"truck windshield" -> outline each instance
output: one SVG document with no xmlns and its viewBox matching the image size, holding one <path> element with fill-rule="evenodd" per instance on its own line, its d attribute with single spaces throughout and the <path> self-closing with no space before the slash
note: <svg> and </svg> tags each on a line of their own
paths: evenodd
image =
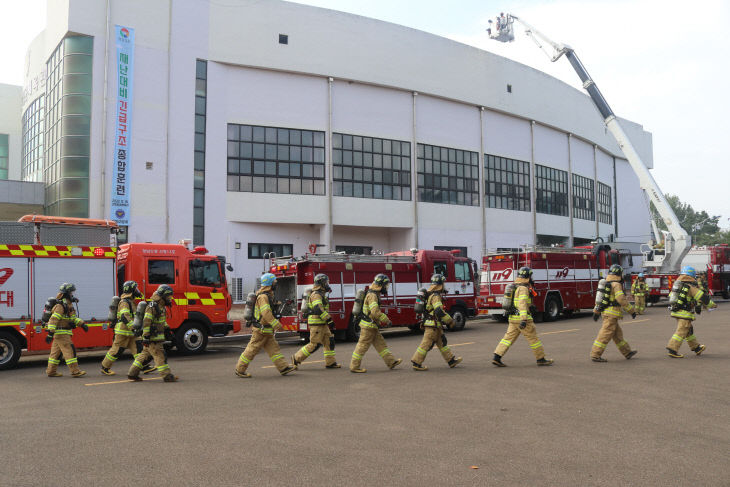
<svg viewBox="0 0 730 487">
<path fill-rule="evenodd" d="M 210 286 L 216 287 L 221 285 L 221 281 L 220 268 L 217 261 L 213 260 L 201 260 L 198 259 L 190 261 L 189 267 L 189 277 L 191 285 Z"/>
</svg>

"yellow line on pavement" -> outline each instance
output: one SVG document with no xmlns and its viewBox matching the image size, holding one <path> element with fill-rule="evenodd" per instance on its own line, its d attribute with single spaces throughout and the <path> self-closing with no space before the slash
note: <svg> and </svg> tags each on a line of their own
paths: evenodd
<svg viewBox="0 0 730 487">
<path fill-rule="evenodd" d="M 110 381 L 94 383 L 89 383 L 83 385 L 87 386 L 93 386 L 111 384 L 134 382 L 128 379 L 123 379 L 125 380 Z M 155 380 L 159 380 L 163 378 L 161 377 L 157 377 L 153 378 L 149 378 L 141 379 L 144 381 Z"/>
<path fill-rule="evenodd" d="M 307 364 L 323 363 L 326 361 L 322 360 L 318 360 L 316 361 L 307 361 L 303 363 L 300 363 L 299 366 L 300 367 L 306 363 Z M 260 368 L 274 368 L 277 366 L 271 365 L 267 366 L 263 366 Z"/>
<path fill-rule="evenodd" d="M 450 344 L 447 346 L 452 347 L 463 346 L 477 343 L 475 342 L 464 342 L 466 343 L 454 344 Z"/>
<path fill-rule="evenodd" d="M 539 334 L 541 335 L 554 334 L 561 333 L 577 331 L 581 330 L 579 329 L 567 329 L 569 330 L 564 330 L 548 332 L 543 332 Z"/>
<path fill-rule="evenodd" d="M 630 324 L 644 322 L 649 321 L 651 320 L 647 318 L 647 319 L 634 320 L 630 321 L 626 321 L 622 324 Z"/>
</svg>

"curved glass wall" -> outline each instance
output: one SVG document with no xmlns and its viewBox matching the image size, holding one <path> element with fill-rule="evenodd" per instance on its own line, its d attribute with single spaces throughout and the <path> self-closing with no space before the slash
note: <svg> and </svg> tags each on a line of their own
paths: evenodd
<svg viewBox="0 0 730 487">
<path fill-rule="evenodd" d="M 93 37 L 75 35 L 64 38 L 47 62 L 47 71 L 48 77 L 46 86 L 45 153 L 44 181 L 46 186 L 45 202 L 47 215 L 75 217 L 89 217 L 89 165 Z"/>
<path fill-rule="evenodd" d="M 33 101 L 23 114 L 22 123 L 23 142 L 22 151 L 22 159 L 21 180 L 26 181 L 40 182 L 43 181 L 43 162 L 44 120 L 45 96 L 41 95 Z"/>
</svg>

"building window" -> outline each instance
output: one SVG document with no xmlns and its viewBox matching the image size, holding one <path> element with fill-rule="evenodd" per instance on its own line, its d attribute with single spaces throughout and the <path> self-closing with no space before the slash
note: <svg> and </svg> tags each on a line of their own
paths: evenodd
<svg viewBox="0 0 730 487">
<path fill-rule="evenodd" d="M 418 144 L 418 180 L 419 200 L 425 202 L 453 204 L 472 206 L 479 206 L 478 171 L 478 153 L 423 144 Z"/>
<path fill-rule="evenodd" d="M 605 184 L 599 182 L 597 183 L 598 193 L 598 219 L 600 223 L 612 224 L 612 188 Z"/>
<path fill-rule="evenodd" d="M 394 200 L 411 200 L 411 146 L 410 142 L 336 133 L 333 133 L 333 195 L 340 196 Z"/>
<path fill-rule="evenodd" d="M 289 256 L 293 255 L 293 244 L 281 244 L 259 243 L 248 243 L 248 259 L 266 259 L 276 257 Z"/>
<path fill-rule="evenodd" d="M 524 211 L 530 211 L 530 183 L 529 179 L 530 173 L 529 163 L 521 161 L 485 154 L 484 167 L 486 207 Z"/>
<path fill-rule="evenodd" d="M 459 252 L 458 256 L 463 257 L 467 257 L 467 247 L 453 246 L 434 246 L 434 250 L 445 250 L 443 251 L 459 250 Z"/>
<path fill-rule="evenodd" d="M 572 175 L 573 193 L 573 214 L 574 218 L 589 220 L 595 220 L 595 203 L 594 180 L 575 174 Z"/>
<path fill-rule="evenodd" d="M 325 132 L 319 131 L 232 124 L 228 124 L 228 134 L 227 187 L 228 191 L 317 195 L 325 195 Z"/>
<path fill-rule="evenodd" d="M 535 177 L 537 196 L 536 197 L 536 212 L 541 213 L 564 216 L 568 216 L 569 212 L 568 197 L 568 173 L 565 171 L 536 164 L 535 169 L 536 172 Z"/>
<path fill-rule="evenodd" d="M 45 96 L 41 95 L 31 103 L 23 114 L 22 123 L 22 155 L 21 180 L 26 181 L 43 182 L 43 151 L 44 129 L 44 114 Z"/>
<path fill-rule="evenodd" d="M 279 43 L 282 44 L 288 44 L 288 35 L 286 34 L 279 34 Z"/>
<path fill-rule="evenodd" d="M 207 60 L 196 60 L 195 101 L 194 146 L 194 175 L 193 224 L 193 239 L 194 245 L 204 245 L 205 235 L 204 231 L 205 227 L 205 167 L 206 163 L 205 156 L 206 132 L 207 90 Z"/>
<path fill-rule="evenodd" d="M 89 217 L 89 169 L 93 38 L 86 36 L 70 35 L 62 40 L 46 63 L 47 79 L 45 97 L 45 134 L 43 145 L 45 164 L 43 170 L 45 186 L 45 210 L 47 215 L 74 217 Z"/>
<path fill-rule="evenodd" d="M 372 246 L 343 246 L 339 245 L 334 249 L 338 252 L 343 252 L 350 255 L 372 255 Z"/>
<path fill-rule="evenodd" d="M 4 180 L 8 180 L 9 156 L 9 138 L 8 134 L 0 134 L 0 179 Z"/>
</svg>

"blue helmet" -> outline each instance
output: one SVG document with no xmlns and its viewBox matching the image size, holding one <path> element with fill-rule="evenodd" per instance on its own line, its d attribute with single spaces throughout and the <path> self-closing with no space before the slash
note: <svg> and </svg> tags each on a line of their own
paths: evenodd
<svg viewBox="0 0 730 487">
<path fill-rule="evenodd" d="M 694 278 L 696 277 L 696 272 L 694 268 L 690 266 L 683 266 L 681 270 L 681 274 L 684 274 Z"/>
<path fill-rule="evenodd" d="M 262 288 L 263 287 L 269 287 L 273 285 L 276 280 L 276 276 L 274 274 L 270 273 L 266 273 L 261 276 L 260 280 Z"/>
<path fill-rule="evenodd" d="M 638 278 L 644 278 L 644 274 L 643 272 L 638 274 Z"/>
</svg>

